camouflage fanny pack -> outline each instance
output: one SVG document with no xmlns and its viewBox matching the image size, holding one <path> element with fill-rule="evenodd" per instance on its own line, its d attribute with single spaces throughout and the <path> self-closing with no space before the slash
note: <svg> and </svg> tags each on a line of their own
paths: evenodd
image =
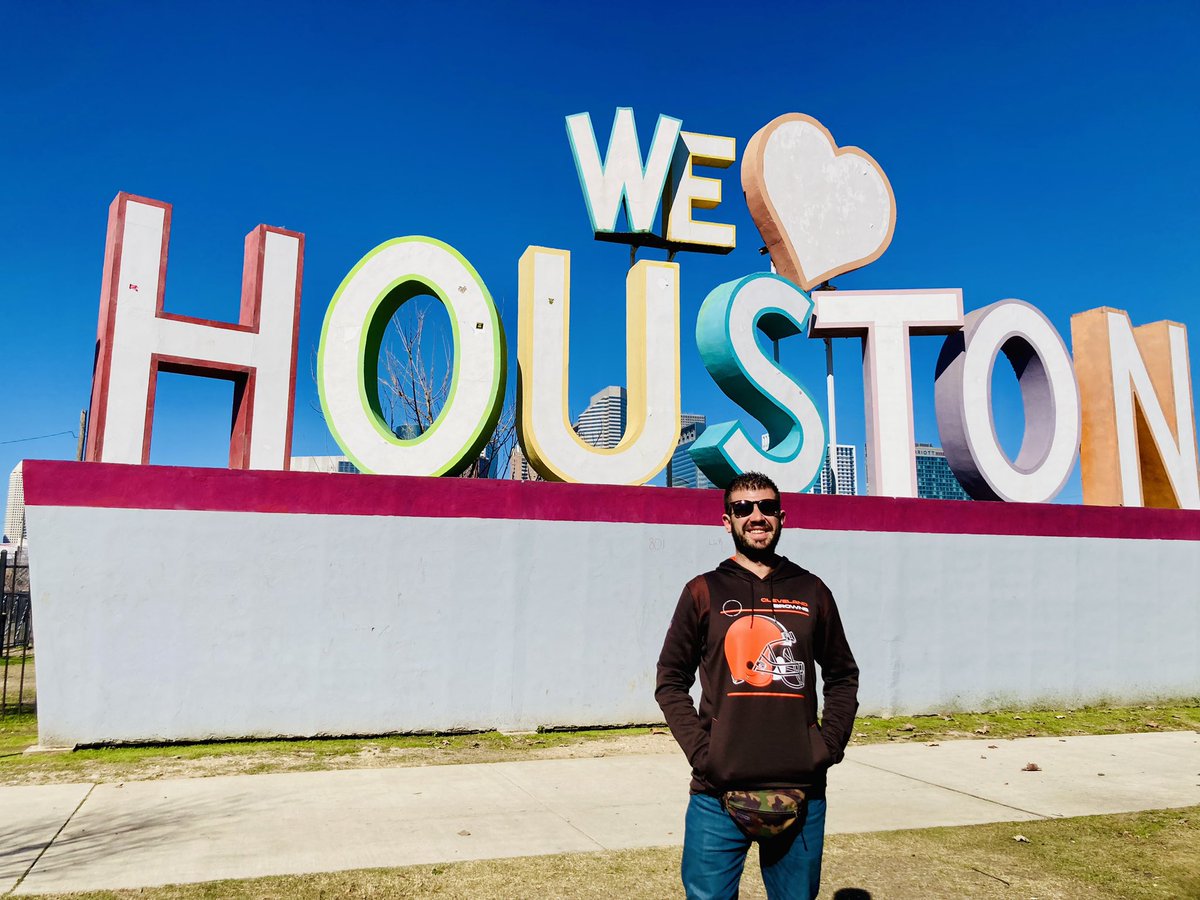
<svg viewBox="0 0 1200 900">
<path fill-rule="evenodd" d="M 728 791 L 722 797 L 722 805 L 735 823 L 749 837 L 758 839 L 775 837 L 790 828 L 800 817 L 805 797 L 804 791 L 797 788 Z"/>
</svg>

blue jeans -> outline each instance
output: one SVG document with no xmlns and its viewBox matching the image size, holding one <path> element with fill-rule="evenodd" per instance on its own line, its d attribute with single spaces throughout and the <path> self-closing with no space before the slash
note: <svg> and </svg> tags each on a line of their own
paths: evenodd
<svg viewBox="0 0 1200 900">
<path fill-rule="evenodd" d="M 704 794 L 691 795 L 686 817 L 684 845 L 681 872 L 687 898 L 691 900 L 732 900 L 737 897 L 740 879 L 751 842 L 726 813 L 718 799 Z M 761 872 L 768 897 L 773 900 L 813 900 L 819 892 L 825 821 L 826 803 L 825 799 L 810 799 L 805 802 L 801 822 L 778 837 L 761 841 L 759 847 Z"/>
</svg>

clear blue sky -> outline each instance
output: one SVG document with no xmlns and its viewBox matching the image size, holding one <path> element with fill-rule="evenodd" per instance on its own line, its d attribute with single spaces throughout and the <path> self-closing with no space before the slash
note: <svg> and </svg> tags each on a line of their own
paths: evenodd
<svg viewBox="0 0 1200 900">
<path fill-rule="evenodd" d="M 0 409 L 0 442 L 71 430 L 88 403 L 108 203 L 121 189 L 175 204 L 166 303 L 172 311 L 233 320 L 237 315 L 243 235 L 261 222 L 307 234 L 294 445 L 296 455 L 338 453 L 321 420 L 310 366 L 325 308 L 341 278 L 368 249 L 391 237 L 425 233 L 453 244 L 476 266 L 501 307 L 515 353 L 517 260 L 531 243 L 568 249 L 573 261 L 572 414 L 600 387 L 624 381 L 624 247 L 593 242 L 562 120 L 571 113 L 590 111 L 603 147 L 615 107 L 633 106 L 645 144 L 659 112 L 682 118 L 685 129 L 736 136 L 740 155 L 752 133 L 777 115 L 795 110 L 820 118 L 840 143 L 864 147 L 887 171 L 897 197 L 898 222 L 892 246 L 876 264 L 835 281 L 843 289 L 961 287 L 968 311 L 1011 296 L 1041 307 L 1069 341 L 1069 315 L 1101 304 L 1128 309 L 1137 325 L 1166 317 L 1187 324 L 1200 342 L 1196 297 L 1200 276 L 1200 104 L 1200 4 L 1172 3 L 963 4 L 827 3 L 689 5 L 671 13 L 645 3 L 527 5 L 513 12 L 488 4 L 317 4 L 5 3 L 0 8 L 5 51 L 0 58 L 0 344 L 7 380 Z M 726 258 L 681 253 L 684 409 L 719 421 L 739 416 L 701 367 L 692 336 L 696 310 L 713 286 L 764 267 L 734 166 L 725 175 L 725 202 L 711 218 L 738 224 L 738 249 Z M 152 462 L 223 466 L 227 452 L 229 387 L 224 383 L 171 376 L 160 383 Z M 839 438 L 862 444 L 863 420 L 858 342 L 837 345 Z M 913 342 L 917 439 L 938 443 L 931 380 L 940 337 Z M 783 361 L 823 398 L 822 346 L 798 336 L 784 344 Z M 64 436 L 0 445 L 0 474 L 22 458 L 71 457 L 76 440 Z M 1010 372 L 999 379 L 1001 439 L 1012 449 L 1020 440 L 1021 414 Z M 1079 502 L 1077 477 L 1060 499 Z"/>
</svg>

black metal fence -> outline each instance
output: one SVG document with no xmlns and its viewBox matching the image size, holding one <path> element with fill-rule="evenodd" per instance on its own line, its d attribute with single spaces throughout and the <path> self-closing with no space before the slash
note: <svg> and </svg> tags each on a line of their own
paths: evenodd
<svg viewBox="0 0 1200 900">
<path fill-rule="evenodd" d="M 36 691 L 28 566 L 25 554 L 4 550 L 0 554 L 0 717 L 36 711 Z"/>
</svg>

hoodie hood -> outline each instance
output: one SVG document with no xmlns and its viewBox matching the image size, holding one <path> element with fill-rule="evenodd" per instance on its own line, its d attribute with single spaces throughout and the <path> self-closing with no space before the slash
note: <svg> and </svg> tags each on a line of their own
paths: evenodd
<svg viewBox="0 0 1200 900">
<path fill-rule="evenodd" d="M 773 582 L 780 582 L 786 579 L 809 574 L 806 570 L 786 558 L 781 556 L 776 566 L 765 576 L 760 577 L 743 566 L 731 557 L 724 560 L 716 567 L 718 572 L 740 578 L 752 583 Z"/>
</svg>

